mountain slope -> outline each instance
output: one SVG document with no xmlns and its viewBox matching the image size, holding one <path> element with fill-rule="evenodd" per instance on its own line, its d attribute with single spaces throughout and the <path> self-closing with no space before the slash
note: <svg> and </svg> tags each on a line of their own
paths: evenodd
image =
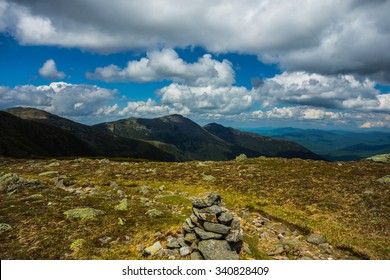
<svg viewBox="0 0 390 280">
<path fill-rule="evenodd" d="M 232 128 L 228 128 L 215 123 L 210 123 L 203 128 L 232 145 L 234 145 L 244 150 L 245 149 L 248 151 L 246 155 L 256 154 L 261 155 L 274 157 L 297 158 L 322 160 L 322 158 L 316 154 L 305 148 L 291 141 L 284 140 L 275 138 L 262 136 L 258 134 L 254 133 L 240 131 Z"/>
<path fill-rule="evenodd" d="M 30 120 L 35 122 L 42 123 L 56 127 L 74 135 L 85 142 L 94 150 L 97 155 L 105 156 L 141 158 L 165 161 L 174 161 L 178 159 L 175 156 L 158 148 L 147 142 L 134 139 L 126 139 L 121 137 L 117 137 L 97 127 L 84 125 L 49 113 L 44 111 L 31 108 L 25 108 L 18 107 L 4 110 L 23 119 Z"/>
<path fill-rule="evenodd" d="M 176 147 L 178 151 L 182 151 L 181 156 L 186 160 L 222 160 L 231 159 L 235 157 L 234 148 L 222 140 L 206 131 L 200 126 L 191 120 L 180 115 L 172 115 L 153 119 L 131 118 L 108 123 L 103 123 L 95 126 L 110 132 L 114 135 L 129 138 L 133 138 L 148 141 L 158 141 L 169 145 L 169 147 Z"/>
<path fill-rule="evenodd" d="M 61 129 L 45 124 L 22 119 L 3 111 L 0 111 L 0 156 L 7 156 L 19 157 L 42 156 L 90 156 L 95 155 L 95 152 L 84 142 L 70 133 Z"/>
</svg>

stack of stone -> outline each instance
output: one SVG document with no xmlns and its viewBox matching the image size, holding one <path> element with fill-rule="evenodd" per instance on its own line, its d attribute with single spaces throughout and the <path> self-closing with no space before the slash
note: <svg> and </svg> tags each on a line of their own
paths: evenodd
<svg viewBox="0 0 390 280">
<path fill-rule="evenodd" d="M 186 219 L 185 223 L 183 224 L 184 240 L 186 244 L 180 248 L 180 251 L 187 250 L 191 252 L 191 259 L 222 260 L 235 260 L 239 259 L 239 253 L 241 249 L 242 243 L 243 232 L 240 226 L 240 220 L 232 215 L 225 207 L 221 206 L 221 198 L 219 194 L 215 193 L 209 193 L 206 197 L 195 199 L 192 204 L 192 212 L 191 217 Z"/>
</svg>

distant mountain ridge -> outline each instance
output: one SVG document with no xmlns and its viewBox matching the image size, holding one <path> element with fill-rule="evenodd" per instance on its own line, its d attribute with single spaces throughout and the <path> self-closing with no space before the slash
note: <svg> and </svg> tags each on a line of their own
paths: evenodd
<svg viewBox="0 0 390 280">
<path fill-rule="evenodd" d="M 171 115 L 153 119 L 131 118 L 89 126 L 78 123 L 41 110 L 17 107 L 4 110 L 17 117 L 22 121 L 49 126 L 72 136 L 86 147 L 84 155 L 94 155 L 116 157 L 123 157 L 142 158 L 163 161 L 215 160 L 230 160 L 243 153 L 250 157 L 266 156 L 277 157 L 312 159 L 322 160 L 323 158 L 303 147 L 291 141 L 266 137 L 253 133 L 244 132 L 216 124 L 210 124 L 202 127 L 191 120 L 180 115 Z"/>
<path fill-rule="evenodd" d="M 390 132 L 371 131 L 369 132 L 359 132 L 341 131 L 333 130 L 329 131 L 314 129 L 282 128 L 277 128 L 275 129 L 251 129 L 249 130 L 273 137 L 293 141 L 305 147 L 329 160 L 335 161 L 340 160 L 340 161 L 357 160 L 372 156 L 378 154 L 390 153 Z"/>
</svg>

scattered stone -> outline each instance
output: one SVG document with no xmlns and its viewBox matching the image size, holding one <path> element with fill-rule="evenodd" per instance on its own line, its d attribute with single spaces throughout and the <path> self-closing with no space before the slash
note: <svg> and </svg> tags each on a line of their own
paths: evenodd
<svg viewBox="0 0 390 280">
<path fill-rule="evenodd" d="M 113 239 L 110 237 L 103 237 L 98 240 L 103 244 L 107 244 Z"/>
<path fill-rule="evenodd" d="M 4 223 L 0 223 L 0 232 L 3 232 L 12 230 L 12 229 L 11 225 Z"/>
<path fill-rule="evenodd" d="M 105 214 L 105 212 L 101 210 L 99 210 L 92 208 L 76 208 L 64 212 L 64 213 L 67 217 L 68 218 L 79 218 L 83 220 L 85 220 L 93 218 L 97 216 Z"/>
<path fill-rule="evenodd" d="M 98 161 L 100 164 L 109 164 L 110 162 L 110 160 L 106 158 L 102 159 Z"/>
<path fill-rule="evenodd" d="M 239 255 L 236 251 L 232 251 L 230 246 L 228 242 L 224 240 L 216 240 L 213 239 L 209 240 L 203 240 L 199 242 L 198 247 L 198 248 L 204 259 L 209 260 L 237 260 L 239 259 Z"/>
<path fill-rule="evenodd" d="M 321 243 L 323 244 L 319 244 L 318 247 L 323 250 L 326 251 L 330 249 L 330 247 L 329 243 Z"/>
<path fill-rule="evenodd" d="M 125 225 L 125 220 L 121 218 L 118 218 L 118 224 L 122 226 Z"/>
<path fill-rule="evenodd" d="M 26 180 L 18 175 L 14 173 L 9 173 L 0 177 L 0 190 L 10 195 L 23 189 L 31 187 L 41 187 L 44 185 L 38 180 Z"/>
<path fill-rule="evenodd" d="M 126 243 L 133 241 L 131 240 L 133 239 L 129 236 L 125 236 L 125 238 L 124 239 Z"/>
<path fill-rule="evenodd" d="M 171 236 L 168 236 L 167 241 L 166 247 L 170 249 L 174 249 L 179 248 L 181 247 L 177 239 Z"/>
<path fill-rule="evenodd" d="M 50 163 L 50 164 L 46 166 L 51 167 L 56 167 L 60 166 L 60 163 L 56 162 L 52 162 L 54 163 Z"/>
<path fill-rule="evenodd" d="M 309 236 L 307 239 L 308 242 L 313 244 L 318 245 L 324 243 L 326 243 L 326 239 L 322 236 L 316 233 L 314 233 L 310 235 Z"/>
<path fill-rule="evenodd" d="M 205 174 L 206 173 L 202 173 L 202 179 L 205 181 L 214 181 L 216 178 L 214 176 Z"/>
<path fill-rule="evenodd" d="M 147 211 L 146 214 L 147 215 L 150 217 L 155 218 L 161 217 L 163 214 L 164 213 L 156 209 L 151 209 Z"/>
<path fill-rule="evenodd" d="M 223 224 L 226 225 L 230 225 L 230 224 L 233 219 L 233 215 L 229 212 L 224 212 L 218 217 L 218 221 Z"/>
<path fill-rule="evenodd" d="M 203 225 L 205 230 L 208 231 L 220 234 L 227 234 L 229 233 L 231 228 L 225 225 L 221 224 L 211 223 L 206 221 Z"/>
<path fill-rule="evenodd" d="M 159 191 L 164 191 L 166 187 L 164 186 L 166 185 L 163 185 L 159 187 Z"/>
<path fill-rule="evenodd" d="M 281 254 L 284 252 L 284 247 L 280 245 L 276 245 L 275 251 L 268 254 L 269 256 L 273 256 Z"/>
<path fill-rule="evenodd" d="M 185 256 L 189 255 L 191 253 L 190 248 L 191 247 L 185 246 L 183 247 L 181 247 L 180 250 L 180 254 L 182 257 Z"/>
<path fill-rule="evenodd" d="M 377 181 L 384 184 L 390 184 L 390 175 L 386 175 L 386 176 L 379 178 Z"/>
<path fill-rule="evenodd" d="M 158 241 L 153 244 L 153 245 L 148 247 L 143 250 L 143 256 L 152 256 L 156 254 L 158 252 L 163 249 L 160 242 Z"/>
<path fill-rule="evenodd" d="M 241 154 L 238 156 L 236 156 L 235 160 L 238 161 L 242 161 L 248 158 L 247 157 L 245 154 Z"/>
<path fill-rule="evenodd" d="M 140 193 L 143 195 L 147 195 L 145 194 L 149 193 L 149 187 L 147 186 L 141 186 L 139 192 Z"/>
<path fill-rule="evenodd" d="M 128 201 L 127 198 L 125 198 L 121 200 L 119 204 L 114 207 L 114 209 L 119 211 L 123 211 L 127 210 L 128 205 Z"/>
<path fill-rule="evenodd" d="M 193 251 L 195 252 L 192 252 L 190 258 L 191 256 L 191 260 L 204 260 L 203 256 L 197 251 Z"/>
<path fill-rule="evenodd" d="M 54 179 L 54 185 L 58 188 L 65 188 L 64 181 L 65 177 L 63 176 L 55 178 Z"/>
<path fill-rule="evenodd" d="M 189 233 L 185 235 L 184 240 L 190 244 L 192 244 L 196 239 L 197 241 L 197 238 L 195 234 L 193 233 Z"/>
<path fill-rule="evenodd" d="M 110 183 L 110 187 L 118 187 L 118 185 L 115 181 L 111 181 Z"/>
<path fill-rule="evenodd" d="M 220 234 L 206 231 L 200 228 L 196 228 L 194 229 L 196 234 L 201 240 L 214 239 L 222 239 L 223 236 Z"/>
<path fill-rule="evenodd" d="M 34 194 L 29 196 L 24 199 L 25 200 L 38 200 L 43 199 L 43 195 L 39 193 L 40 194 Z"/>
<path fill-rule="evenodd" d="M 300 260 L 314 260 L 312 258 L 307 256 L 304 256 L 299 259 Z"/>
<path fill-rule="evenodd" d="M 118 190 L 117 193 L 121 198 L 124 194 L 124 191 L 122 190 Z"/>
</svg>

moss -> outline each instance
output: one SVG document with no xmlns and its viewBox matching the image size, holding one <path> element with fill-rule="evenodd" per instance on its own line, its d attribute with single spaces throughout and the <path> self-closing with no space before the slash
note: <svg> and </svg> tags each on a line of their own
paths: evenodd
<svg viewBox="0 0 390 280">
<path fill-rule="evenodd" d="M 73 250 L 79 249 L 86 241 L 83 239 L 79 239 L 75 240 L 70 246 L 70 249 Z"/>
<path fill-rule="evenodd" d="M 105 212 L 101 210 L 99 210 L 92 208 L 76 208 L 74 209 L 68 210 L 64 212 L 67 218 L 79 218 L 85 220 L 93 218 L 97 216 L 105 214 Z"/>
<path fill-rule="evenodd" d="M 114 210 L 123 211 L 127 210 L 128 205 L 128 201 L 127 198 L 123 198 L 125 199 L 122 199 L 120 203 L 114 207 L 116 209 Z"/>
</svg>

